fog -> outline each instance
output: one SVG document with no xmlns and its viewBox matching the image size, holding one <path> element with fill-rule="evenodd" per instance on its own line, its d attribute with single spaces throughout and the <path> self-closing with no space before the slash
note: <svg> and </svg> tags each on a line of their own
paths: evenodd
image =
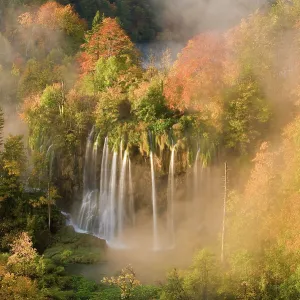
<svg viewBox="0 0 300 300">
<path fill-rule="evenodd" d="M 259 8 L 263 9 L 264 5 L 270 2 L 266 0 L 246 1 L 248 0 L 225 0 L 221 1 L 215 0 L 187 0 L 183 1 L 179 0 L 168 0 L 162 1 L 156 0 L 152 0 L 155 7 L 158 13 L 158 21 L 162 29 L 172 30 L 172 35 L 175 39 L 186 40 L 204 31 L 219 30 L 225 30 L 239 23 L 242 18 L 247 16 Z"/>
</svg>

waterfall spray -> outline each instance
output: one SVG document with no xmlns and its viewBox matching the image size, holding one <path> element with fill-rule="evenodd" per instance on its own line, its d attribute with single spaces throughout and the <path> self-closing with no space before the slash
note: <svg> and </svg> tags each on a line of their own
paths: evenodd
<svg viewBox="0 0 300 300">
<path fill-rule="evenodd" d="M 150 156 L 151 172 L 152 190 L 152 199 L 153 217 L 153 245 L 155 250 L 157 250 L 159 245 L 158 244 L 158 234 L 157 215 L 157 202 L 156 195 L 155 176 L 154 163 L 153 158 L 153 154 L 151 150 L 150 152 Z"/>
<path fill-rule="evenodd" d="M 116 217 L 115 213 L 116 209 L 115 193 L 116 191 L 117 170 L 117 159 L 118 153 L 114 151 L 113 158 L 111 172 L 110 184 L 109 197 L 110 195 L 109 202 L 110 207 L 109 212 L 109 218 L 107 241 L 112 241 L 115 235 L 115 231 Z"/>
<path fill-rule="evenodd" d="M 132 225 L 135 225 L 135 211 L 134 204 L 133 187 L 132 174 L 131 165 L 131 161 L 129 158 L 129 208 L 130 214 Z"/>
<path fill-rule="evenodd" d="M 89 228 L 89 224 L 92 218 L 91 196 L 93 192 L 90 189 L 91 170 L 92 160 L 92 150 L 94 130 L 94 127 L 93 127 L 87 139 L 85 155 L 84 167 L 83 180 L 83 193 L 82 202 L 79 214 L 78 227 L 82 230 L 87 232 Z"/>
<path fill-rule="evenodd" d="M 118 237 L 120 238 L 122 234 L 123 230 L 124 216 L 124 212 L 125 204 L 124 206 L 125 190 L 126 170 L 127 165 L 127 161 L 128 153 L 126 149 L 123 159 L 119 183 L 119 187 L 118 204 Z"/>
<path fill-rule="evenodd" d="M 98 224 L 99 222 L 98 228 L 99 226 L 97 235 L 102 238 L 105 238 L 106 235 L 105 230 L 104 221 L 106 218 L 108 191 L 108 158 L 109 154 L 108 143 L 108 137 L 106 137 L 104 143 L 102 155 L 101 167 L 100 176 L 100 186 L 98 200 L 98 217 L 99 215 Z"/>
<path fill-rule="evenodd" d="M 83 183 L 83 197 L 85 196 L 88 191 L 88 187 L 90 178 L 90 173 L 91 157 L 92 141 L 92 140 L 94 133 L 94 127 L 93 127 L 87 139 L 86 147 L 84 164 Z"/>
<path fill-rule="evenodd" d="M 174 223 L 174 201 L 175 187 L 174 183 L 175 163 L 175 146 L 173 146 L 171 152 L 171 156 L 169 168 L 168 185 L 168 191 L 167 195 L 168 205 L 168 230 L 170 237 L 171 247 L 173 247 L 175 242 Z"/>
<path fill-rule="evenodd" d="M 123 140 L 121 140 L 120 145 L 120 166 L 122 166 L 123 158 Z"/>
<path fill-rule="evenodd" d="M 97 137 L 93 145 L 92 155 L 91 166 L 91 188 L 93 189 L 97 189 L 97 169 L 98 151 L 98 137 Z"/>
</svg>

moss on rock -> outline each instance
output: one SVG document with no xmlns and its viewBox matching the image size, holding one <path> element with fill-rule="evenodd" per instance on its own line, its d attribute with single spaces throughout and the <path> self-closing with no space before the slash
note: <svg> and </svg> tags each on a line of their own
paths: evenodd
<svg viewBox="0 0 300 300">
<path fill-rule="evenodd" d="M 60 230 L 54 238 L 51 246 L 46 250 L 44 254 L 45 258 L 49 258 L 58 263 L 81 263 L 88 264 L 97 263 L 103 261 L 105 253 L 106 245 L 105 241 L 92 236 L 87 234 L 76 233 L 72 227 L 66 226 Z"/>
</svg>

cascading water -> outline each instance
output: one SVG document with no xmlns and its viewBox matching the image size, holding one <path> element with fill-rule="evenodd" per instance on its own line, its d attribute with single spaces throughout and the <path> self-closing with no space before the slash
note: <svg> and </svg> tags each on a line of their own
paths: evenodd
<svg viewBox="0 0 300 300">
<path fill-rule="evenodd" d="M 86 146 L 85 157 L 84 171 L 83 178 L 83 198 L 79 214 L 78 224 L 77 226 L 83 231 L 88 231 L 90 226 L 90 222 L 92 221 L 92 203 L 91 203 L 93 191 L 90 187 L 91 181 L 91 170 L 95 168 L 92 167 L 93 163 L 92 156 L 93 139 L 94 133 L 94 127 L 93 127 L 88 137 Z"/>
<path fill-rule="evenodd" d="M 150 156 L 151 172 L 152 190 L 152 200 L 153 218 L 153 244 L 154 250 L 157 250 L 159 248 L 158 235 L 157 213 L 157 203 L 156 194 L 155 175 L 154 165 L 153 154 L 151 150 L 150 152 Z"/>
<path fill-rule="evenodd" d="M 120 156 L 116 151 L 111 155 L 109 151 L 108 137 L 105 138 L 102 154 L 100 173 L 100 180 L 97 184 L 97 175 L 99 140 L 99 135 L 93 143 L 94 132 L 94 128 L 90 133 L 87 140 L 85 156 L 84 174 L 83 178 L 84 184 L 82 201 L 77 222 L 70 221 L 76 231 L 89 233 L 101 238 L 114 245 L 118 245 L 119 239 L 121 239 L 125 228 L 127 215 L 135 222 L 134 209 L 133 189 L 131 169 L 131 165 L 128 166 L 128 151 L 123 152 L 123 145 L 120 145 Z M 119 168 L 119 157 L 122 157 L 121 165 Z"/>
<path fill-rule="evenodd" d="M 135 211 L 134 204 L 133 187 L 132 174 L 131 165 L 131 161 L 129 158 L 129 208 L 130 218 L 133 226 L 134 224 L 135 226 Z"/>
<path fill-rule="evenodd" d="M 125 207 L 124 203 L 126 190 L 125 189 L 126 172 L 127 162 L 128 153 L 129 152 L 125 151 L 122 163 L 122 165 L 119 183 L 119 187 L 118 204 L 118 237 L 121 238 L 123 232 L 123 228 Z"/>
<path fill-rule="evenodd" d="M 108 137 L 105 138 L 102 153 L 100 172 L 100 179 L 97 183 L 97 172 L 99 149 L 99 134 L 95 141 L 95 132 L 93 128 L 88 137 L 86 146 L 84 172 L 83 180 L 84 184 L 82 201 L 77 222 L 73 222 L 75 230 L 92 234 L 107 241 L 111 246 L 123 246 L 123 240 L 125 240 L 125 231 L 126 227 L 135 225 L 136 220 L 133 187 L 132 166 L 127 150 L 123 151 L 123 142 L 120 146 L 120 151 L 115 151 L 110 154 L 109 148 Z M 168 244 L 173 247 L 175 243 L 174 214 L 175 188 L 175 147 L 172 147 L 169 169 L 168 193 L 167 230 L 169 238 Z M 151 194 L 153 217 L 153 249 L 158 250 L 161 248 L 159 235 L 158 218 L 157 197 L 152 136 L 150 136 L 150 142 L 151 148 L 150 155 L 151 181 L 152 187 Z M 122 161 L 120 165 L 119 161 L 122 156 Z M 195 171 L 196 175 L 199 172 Z"/>
<path fill-rule="evenodd" d="M 171 247 L 173 247 L 175 243 L 174 221 L 174 203 L 175 187 L 174 183 L 175 163 L 175 148 L 173 145 L 171 152 L 171 156 L 169 168 L 168 185 L 167 201 L 168 205 L 168 219 L 167 217 L 168 225 L 168 231 L 170 238 L 170 243 Z"/>
<path fill-rule="evenodd" d="M 106 225 L 105 225 L 108 218 L 108 213 L 107 209 L 108 209 L 107 203 L 108 197 L 108 189 L 109 191 L 108 182 L 108 162 L 109 154 L 108 141 L 108 137 L 106 137 L 105 140 L 102 154 L 102 158 L 100 176 L 100 185 L 98 203 L 98 232 L 96 233 L 99 237 L 106 238 L 106 234 L 107 234 L 105 231 Z"/>
<path fill-rule="evenodd" d="M 117 172 L 117 159 L 118 153 L 114 151 L 113 157 L 111 171 L 110 183 L 109 192 L 109 222 L 105 225 L 107 225 L 107 241 L 112 242 L 115 236 L 116 218 L 116 201 L 115 197 L 116 192 Z"/>
<path fill-rule="evenodd" d="M 93 145 L 92 155 L 91 168 L 91 189 L 96 190 L 97 188 L 97 168 L 98 150 L 98 136 L 97 138 Z"/>
<path fill-rule="evenodd" d="M 89 188 L 90 180 L 90 173 L 92 161 L 91 160 L 91 150 L 93 145 L 94 127 L 93 127 L 88 137 L 86 145 L 85 157 L 84 164 L 83 183 L 83 195 L 84 197 Z"/>
</svg>

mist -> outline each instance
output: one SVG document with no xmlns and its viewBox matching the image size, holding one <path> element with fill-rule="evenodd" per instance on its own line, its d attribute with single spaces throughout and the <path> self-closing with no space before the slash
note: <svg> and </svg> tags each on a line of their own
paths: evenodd
<svg viewBox="0 0 300 300">
<path fill-rule="evenodd" d="M 271 1 L 263 0 L 252 1 L 242 0 L 225 0 L 221 1 L 215 0 L 187 0 L 183 1 L 177 0 L 166 0 L 164 1 L 152 0 L 158 16 L 158 23 L 163 30 L 171 31 L 170 37 L 174 38 L 176 40 L 185 40 L 189 39 L 195 35 L 205 31 L 211 31 L 216 30 L 223 31 L 232 27 L 238 24 L 242 18 L 246 17 L 257 9 L 262 8 Z M 166 35 L 168 37 L 167 32 Z"/>
</svg>

